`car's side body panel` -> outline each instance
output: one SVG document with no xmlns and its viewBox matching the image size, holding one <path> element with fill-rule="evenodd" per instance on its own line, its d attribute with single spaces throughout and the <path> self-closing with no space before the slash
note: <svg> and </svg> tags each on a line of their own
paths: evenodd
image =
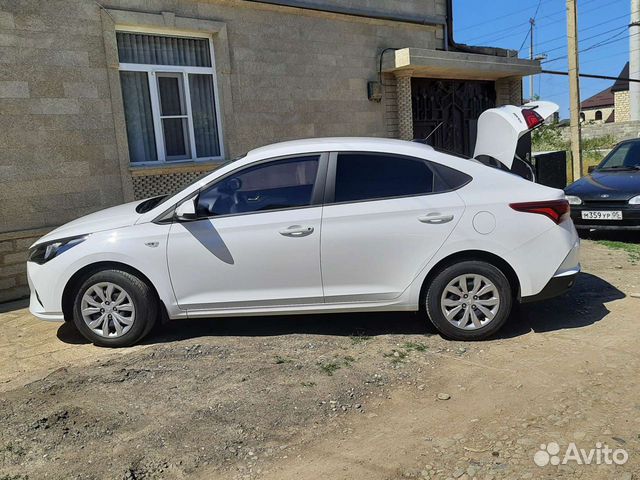
<svg viewBox="0 0 640 480">
<path fill-rule="evenodd" d="M 91 234 L 90 241 L 82 243 L 43 265 L 28 262 L 28 276 L 31 287 L 31 300 L 32 312 L 37 315 L 50 315 L 52 320 L 62 320 L 62 300 L 64 288 L 75 273 L 88 266 L 103 262 L 120 263 L 139 271 L 150 280 L 167 309 L 170 317 L 180 317 L 182 312 L 178 309 L 169 278 L 166 259 L 167 239 L 170 225 L 159 225 L 152 223 L 148 223 Z"/>
<path fill-rule="evenodd" d="M 328 205 L 323 208 L 321 253 L 325 303 L 335 303 L 390 300 L 398 298 L 427 263 L 437 252 L 459 222 L 465 206 L 455 191 L 428 195 L 380 200 Z M 449 221 L 429 223 L 430 217 L 451 217 Z"/>
<path fill-rule="evenodd" d="M 239 215 L 172 224 L 169 236 L 167 258 L 174 290 L 181 308 L 190 311 L 238 308 L 252 308 L 323 303 L 323 297 L 320 267 L 320 225 L 322 206 Z M 287 228 L 295 226 L 311 229 L 309 234 L 298 238 L 283 235 Z"/>
</svg>

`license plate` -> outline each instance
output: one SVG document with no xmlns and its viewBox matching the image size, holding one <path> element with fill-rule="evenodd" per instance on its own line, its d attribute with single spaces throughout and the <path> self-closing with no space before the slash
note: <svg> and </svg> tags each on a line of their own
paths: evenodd
<svg viewBox="0 0 640 480">
<path fill-rule="evenodd" d="M 589 220 L 623 220 L 622 211 L 582 211 L 582 219 Z"/>
</svg>

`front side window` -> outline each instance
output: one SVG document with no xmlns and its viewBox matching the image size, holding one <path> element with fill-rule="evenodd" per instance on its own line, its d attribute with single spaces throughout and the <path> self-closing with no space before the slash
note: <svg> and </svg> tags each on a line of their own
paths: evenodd
<svg viewBox="0 0 640 480">
<path fill-rule="evenodd" d="M 432 193 L 434 186 L 434 174 L 425 161 L 388 154 L 366 153 L 340 153 L 337 160 L 335 187 L 335 202 L 342 202 L 388 198 Z"/>
<path fill-rule="evenodd" d="M 302 207 L 311 205 L 319 164 L 319 156 L 315 155 L 276 161 L 248 168 L 225 178 L 205 189 L 199 194 L 197 212 L 198 216 L 213 216 L 267 211 L 277 209 Z"/>
<path fill-rule="evenodd" d="M 215 92 L 216 78 L 212 63 L 210 40 L 205 38 L 191 38 L 121 32 L 117 32 L 118 51 L 120 63 L 120 75 L 131 163 L 166 162 L 185 160 L 217 159 L 221 157 L 220 138 L 218 124 L 219 113 L 217 109 Z"/>
</svg>

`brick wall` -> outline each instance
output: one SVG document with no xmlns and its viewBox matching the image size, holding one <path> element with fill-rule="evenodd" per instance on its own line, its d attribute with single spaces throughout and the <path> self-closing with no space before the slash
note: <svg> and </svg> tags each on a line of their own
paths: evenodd
<svg viewBox="0 0 640 480">
<path fill-rule="evenodd" d="M 595 138 L 610 135 L 614 137 L 616 141 L 619 141 L 636 138 L 640 137 L 640 122 L 616 122 L 615 123 L 599 124 L 588 124 L 582 126 L 582 137 L 586 139 L 591 138 Z M 562 138 L 566 141 L 570 140 L 570 132 L 568 127 L 566 127 L 561 129 Z"/>
<path fill-rule="evenodd" d="M 631 120 L 630 113 L 630 104 L 629 91 L 620 91 L 618 92 L 614 92 L 615 119 L 616 122 L 627 122 Z"/>
<path fill-rule="evenodd" d="M 522 79 L 519 77 L 511 77 L 497 80 L 495 84 L 496 92 L 496 106 L 509 105 L 522 105 Z"/>
<path fill-rule="evenodd" d="M 46 1 L 39 2 L 21 0 L 0 3 L 0 151 L 0 233 L 59 225 L 80 215 L 122 202 L 122 182 L 119 173 L 99 9 L 96 3 L 84 0 Z"/>
<path fill-rule="evenodd" d="M 27 249 L 32 243 L 47 232 L 49 230 L 28 230 L 26 231 L 7 233 L 0 233 L 0 303 L 6 301 L 28 296 L 29 292 L 25 266 L 27 258 Z"/>
</svg>

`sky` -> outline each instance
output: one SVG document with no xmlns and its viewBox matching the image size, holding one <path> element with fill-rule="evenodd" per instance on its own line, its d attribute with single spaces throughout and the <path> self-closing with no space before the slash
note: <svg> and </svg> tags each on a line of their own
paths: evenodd
<svg viewBox="0 0 640 480">
<path fill-rule="evenodd" d="M 500 47 L 519 50 L 519 57 L 529 58 L 529 19 L 535 15 L 536 23 L 534 34 L 534 52 L 535 56 L 546 54 L 548 59 L 542 65 L 544 69 L 567 71 L 566 0 L 454 0 L 454 39 L 459 43 Z M 618 76 L 628 59 L 629 51 L 628 25 L 630 21 L 631 0 L 578 0 L 578 28 L 580 73 Z M 535 93 L 540 99 L 552 101 L 560 105 L 560 118 L 569 118 L 569 86 L 568 77 L 543 74 L 535 77 L 534 83 Z M 612 80 L 582 79 L 580 80 L 582 101 L 612 85 Z M 529 79 L 524 80 L 524 98 L 529 97 Z"/>
</svg>

